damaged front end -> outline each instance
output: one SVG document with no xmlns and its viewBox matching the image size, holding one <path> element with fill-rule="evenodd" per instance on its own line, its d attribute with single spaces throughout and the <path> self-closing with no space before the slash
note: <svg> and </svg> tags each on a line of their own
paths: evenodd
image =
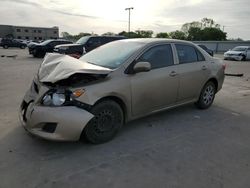
<svg viewBox="0 0 250 188">
<path fill-rule="evenodd" d="M 82 131 L 87 124 L 94 116 L 90 112 L 91 106 L 77 100 L 77 98 L 84 94 L 85 91 L 83 86 L 108 79 L 107 76 L 111 71 L 110 69 L 93 65 L 89 63 L 83 62 L 71 57 L 59 54 L 48 54 L 40 67 L 37 75 L 34 79 L 30 88 L 27 92 L 21 105 L 19 116 L 24 128 L 29 132 L 40 137 L 51 140 L 70 141 L 79 140 Z"/>
<path fill-rule="evenodd" d="M 67 78 L 60 80 L 54 83 L 50 82 L 44 82 L 42 83 L 50 87 L 79 87 L 94 83 L 95 82 L 97 82 L 106 78 L 108 74 L 98 74 L 80 73 L 75 73 Z"/>
</svg>

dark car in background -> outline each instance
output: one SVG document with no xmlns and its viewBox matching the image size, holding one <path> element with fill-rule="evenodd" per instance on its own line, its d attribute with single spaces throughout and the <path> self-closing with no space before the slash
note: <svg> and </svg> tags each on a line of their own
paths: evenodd
<svg viewBox="0 0 250 188">
<path fill-rule="evenodd" d="M 62 54 L 65 54 L 78 58 L 84 54 L 104 44 L 117 40 L 126 39 L 126 37 L 122 36 L 85 36 L 81 38 L 74 44 L 69 44 L 59 45 L 55 47 L 54 52 Z"/>
<path fill-rule="evenodd" d="M 1 46 L 6 49 L 8 49 L 10 47 L 17 47 L 23 49 L 27 47 L 27 44 L 19 40 L 15 39 L 2 39 L 0 43 L 0 47 Z"/>
<path fill-rule="evenodd" d="M 72 42 L 67 40 L 61 39 L 49 39 L 51 40 L 47 40 L 41 43 L 34 43 L 30 45 L 28 45 L 29 50 L 29 54 L 31 54 L 35 57 L 44 57 L 47 52 L 53 52 L 53 50 L 56 45 L 65 44 L 72 44 Z"/>
<path fill-rule="evenodd" d="M 213 50 L 209 49 L 204 45 L 198 44 L 199 48 L 200 47 L 204 50 L 210 55 L 213 56 Z"/>
</svg>

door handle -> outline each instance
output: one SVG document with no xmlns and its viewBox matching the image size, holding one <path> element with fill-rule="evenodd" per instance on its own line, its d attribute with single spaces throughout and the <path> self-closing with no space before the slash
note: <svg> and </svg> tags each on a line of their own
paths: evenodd
<svg viewBox="0 0 250 188">
<path fill-rule="evenodd" d="M 202 66 L 202 70 L 206 70 L 208 68 L 205 66 L 206 65 Z"/>
<path fill-rule="evenodd" d="M 170 74 L 170 76 L 174 77 L 175 76 L 178 74 L 174 71 L 173 70 Z"/>
</svg>

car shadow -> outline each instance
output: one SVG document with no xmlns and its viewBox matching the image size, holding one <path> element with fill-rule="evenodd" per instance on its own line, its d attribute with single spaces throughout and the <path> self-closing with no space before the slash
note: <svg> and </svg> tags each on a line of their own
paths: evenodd
<svg viewBox="0 0 250 188">
<path fill-rule="evenodd" d="M 64 142 L 48 141 L 37 137 L 32 135 L 23 129 L 17 120 L 13 129 L 6 135 L 2 138 L 0 140 L 1 143 L 5 143 L 1 150 L 5 152 L 20 153 L 29 153 L 34 157 L 38 156 L 38 158 L 42 155 L 50 155 L 51 152 L 53 156 L 57 154 L 64 156 L 71 155 L 75 152 L 83 152 L 83 153 L 87 150 L 92 150 L 107 149 L 110 151 L 117 151 L 121 146 L 125 147 L 131 143 L 138 142 L 136 143 L 144 145 L 153 140 L 155 142 L 159 139 L 166 133 L 175 131 L 177 135 L 179 131 L 180 132 L 184 132 L 193 128 L 188 126 L 187 125 L 186 121 L 193 122 L 191 121 L 199 119 L 199 113 L 206 113 L 205 111 L 201 111 L 197 109 L 192 104 L 181 107 L 168 110 L 161 112 L 142 118 L 135 120 L 124 125 L 116 137 L 112 140 L 106 143 L 98 145 L 93 145 L 85 141 L 68 142 Z M 174 137 L 176 135 L 170 134 Z"/>
</svg>

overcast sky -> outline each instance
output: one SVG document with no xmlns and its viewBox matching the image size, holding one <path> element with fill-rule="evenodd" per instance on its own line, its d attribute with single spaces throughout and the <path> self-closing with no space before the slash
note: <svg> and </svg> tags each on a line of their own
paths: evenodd
<svg viewBox="0 0 250 188">
<path fill-rule="evenodd" d="M 99 34 L 110 31 L 116 33 L 124 30 L 127 31 L 128 23 L 128 12 L 124 10 L 127 7 L 134 7 L 131 13 L 131 30 L 152 30 L 156 33 L 161 32 L 170 32 L 181 28 L 181 25 L 187 22 L 198 21 L 205 17 L 211 18 L 221 25 L 228 34 L 228 38 L 237 38 L 250 39 L 250 0 L 121 0 L 35 0 L 0 0 L 0 24 L 4 24 L 30 26 L 37 26 L 46 27 L 59 26 L 60 32 L 66 31 L 72 34 L 77 34 L 80 32 L 93 32 Z"/>
</svg>

